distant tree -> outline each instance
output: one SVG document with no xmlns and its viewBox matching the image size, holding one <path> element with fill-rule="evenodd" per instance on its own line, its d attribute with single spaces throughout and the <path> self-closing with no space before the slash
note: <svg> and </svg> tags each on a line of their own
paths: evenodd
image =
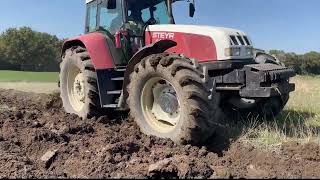
<svg viewBox="0 0 320 180">
<path fill-rule="evenodd" d="M 300 74 L 304 73 L 303 72 L 301 65 L 302 64 L 301 57 L 301 56 L 291 52 L 292 53 L 286 53 L 285 55 L 285 59 L 284 63 L 287 67 L 291 67 L 291 68 L 295 69 L 296 73 Z"/>
<path fill-rule="evenodd" d="M 0 52 L 3 59 L 16 66 L 19 66 L 21 70 L 50 71 L 58 71 L 58 62 L 62 41 L 55 36 L 45 33 L 37 32 L 28 27 L 23 27 L 18 29 L 14 28 L 11 28 L 5 31 L 0 37 Z"/>
<path fill-rule="evenodd" d="M 302 72 L 306 74 L 307 73 L 316 74 L 320 74 L 320 53 L 318 53 L 313 51 L 308 53 L 307 53 L 301 56 L 302 61 L 301 66 Z"/>
<path fill-rule="evenodd" d="M 4 47 L 1 37 L 0 38 L 0 61 L 4 59 Z"/>
<path fill-rule="evenodd" d="M 287 53 L 281 50 L 273 50 L 269 51 L 269 53 L 274 55 L 288 67 L 294 68 L 298 74 L 320 74 L 320 53 L 318 52 L 313 51 L 302 55 L 299 55 L 295 53 Z"/>
</svg>

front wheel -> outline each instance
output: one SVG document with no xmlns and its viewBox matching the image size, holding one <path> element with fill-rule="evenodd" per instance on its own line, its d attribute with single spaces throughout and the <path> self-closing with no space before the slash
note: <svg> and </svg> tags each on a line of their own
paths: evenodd
<svg viewBox="0 0 320 180">
<path fill-rule="evenodd" d="M 152 135 L 163 138 L 168 138 L 178 143 L 189 143 L 196 144 L 201 143 L 214 133 L 215 123 L 218 119 L 218 106 L 214 95 L 213 100 L 209 100 L 209 93 L 207 85 L 203 82 L 203 78 L 201 74 L 194 66 L 193 62 L 189 59 L 173 54 L 158 54 L 149 56 L 144 59 L 136 66 L 135 71 L 131 76 L 131 81 L 128 87 L 129 96 L 128 103 L 130 109 L 130 113 L 140 127 L 141 131 L 148 135 Z"/>
</svg>

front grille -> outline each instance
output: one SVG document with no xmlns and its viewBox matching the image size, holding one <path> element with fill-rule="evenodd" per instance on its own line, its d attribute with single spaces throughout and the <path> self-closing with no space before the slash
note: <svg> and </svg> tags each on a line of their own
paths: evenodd
<svg viewBox="0 0 320 180">
<path fill-rule="evenodd" d="M 231 40 L 234 46 L 235 45 L 239 45 L 239 43 L 236 38 L 235 36 L 230 36 Z"/>
<path fill-rule="evenodd" d="M 231 41 L 231 45 L 239 45 L 246 46 L 250 46 L 251 44 L 247 36 L 242 36 L 238 35 L 238 36 L 231 35 L 230 37 Z"/>
<path fill-rule="evenodd" d="M 243 36 L 237 36 L 238 39 L 241 45 L 246 45 L 244 42 L 243 38 L 241 37 Z"/>
<path fill-rule="evenodd" d="M 251 45 L 251 44 L 247 36 L 243 36 L 244 39 L 247 44 L 247 45 Z"/>
</svg>

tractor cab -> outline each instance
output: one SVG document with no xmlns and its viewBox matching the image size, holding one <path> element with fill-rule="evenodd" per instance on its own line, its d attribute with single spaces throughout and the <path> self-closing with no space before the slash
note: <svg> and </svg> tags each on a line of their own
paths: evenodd
<svg viewBox="0 0 320 180">
<path fill-rule="evenodd" d="M 177 1 L 184 1 L 182 0 L 150 0 L 146 1 L 136 0 L 86 0 L 87 7 L 86 28 L 86 33 L 92 32 L 96 31 L 97 28 L 102 27 L 107 30 L 112 34 L 113 34 L 127 23 L 132 24 L 136 24 L 142 26 L 150 25 L 159 24 L 174 24 L 174 20 L 172 10 L 172 4 Z M 195 10 L 194 3 L 190 3 L 190 16 L 193 16 Z"/>
<path fill-rule="evenodd" d="M 87 0 L 87 9 L 85 33 L 100 31 L 104 32 L 115 44 L 116 48 L 123 57 L 117 60 L 116 64 L 125 65 L 126 63 L 140 48 L 145 46 L 145 31 L 149 25 L 175 24 L 172 11 L 172 4 L 179 0 L 150 0 L 146 1 L 136 0 Z M 190 15 L 193 16 L 194 10 L 194 4 L 190 2 Z"/>
</svg>

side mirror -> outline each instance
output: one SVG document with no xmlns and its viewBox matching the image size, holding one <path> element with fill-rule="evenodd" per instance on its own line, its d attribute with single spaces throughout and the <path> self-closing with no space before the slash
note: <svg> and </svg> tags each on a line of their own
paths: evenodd
<svg viewBox="0 0 320 180">
<path fill-rule="evenodd" d="M 114 0 L 108 0 L 107 3 L 107 9 L 116 9 L 116 5 L 117 3 L 116 2 L 118 1 Z"/>
<path fill-rule="evenodd" d="M 190 3 L 189 8 L 189 15 L 190 17 L 194 17 L 195 11 L 195 7 L 194 3 Z"/>
</svg>

